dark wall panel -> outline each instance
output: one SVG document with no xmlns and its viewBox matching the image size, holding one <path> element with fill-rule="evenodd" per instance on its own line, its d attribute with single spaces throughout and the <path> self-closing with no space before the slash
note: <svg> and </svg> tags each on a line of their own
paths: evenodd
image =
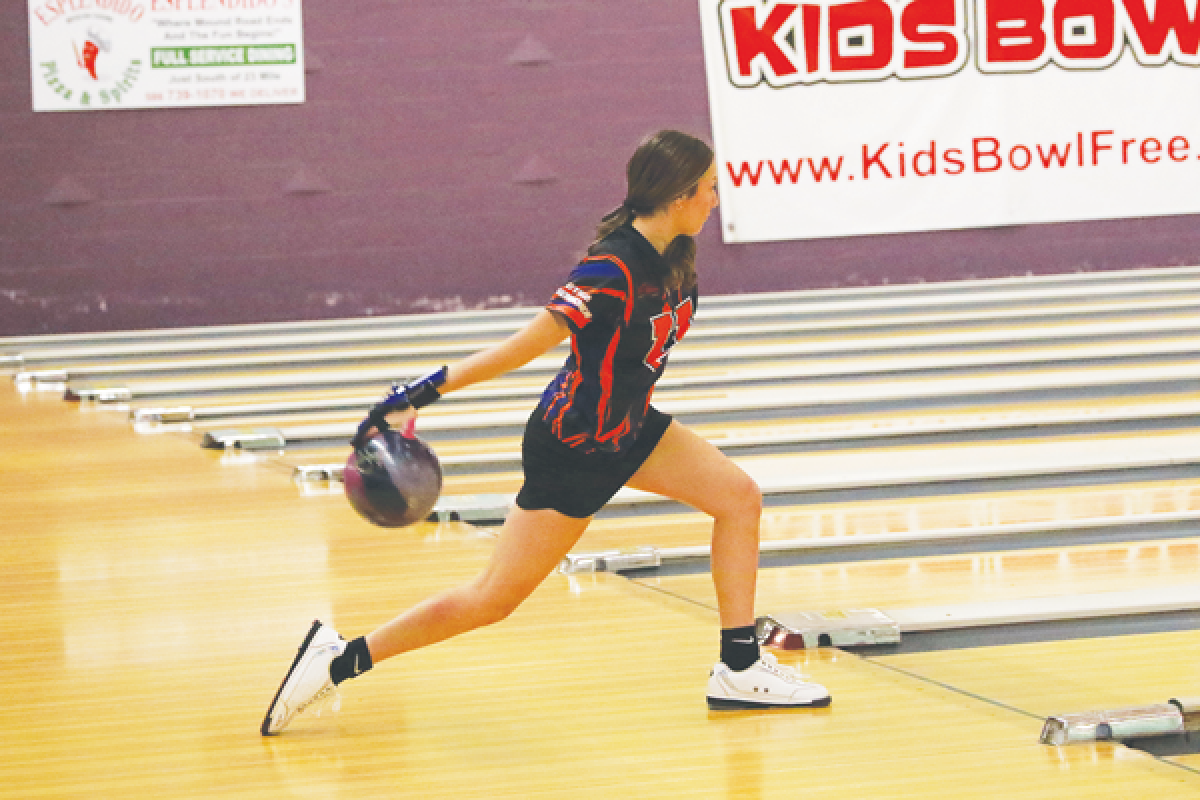
<svg viewBox="0 0 1200 800">
<path fill-rule="evenodd" d="M 305 9 L 309 66 L 307 103 L 301 106 L 41 114 L 30 111 L 27 19 L 19 12 L 0 19 L 0 335 L 346 316 L 541 302 L 585 247 L 596 220 L 622 199 L 624 162 L 641 135 L 671 126 L 707 135 L 709 125 L 696 0 L 669 0 L 632 4 L 618 0 L 407 3 L 397 0 L 307 1 Z M 705 292 L 734 292 L 1184 264 L 1200 261 L 1198 218 L 1190 216 L 738 246 L 721 245 L 715 223 L 702 235 L 699 267 Z"/>
</svg>

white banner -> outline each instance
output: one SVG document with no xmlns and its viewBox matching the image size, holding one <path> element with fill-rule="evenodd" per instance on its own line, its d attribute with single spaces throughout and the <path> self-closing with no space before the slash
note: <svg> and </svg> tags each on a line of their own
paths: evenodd
<svg viewBox="0 0 1200 800">
<path fill-rule="evenodd" d="M 305 100 L 301 0 L 29 0 L 33 111 L 65 111 L 299 103 Z"/>
<path fill-rule="evenodd" d="M 784 2 L 773 0 L 700 0 L 707 76 L 720 177 L 722 230 L 726 242 L 747 242 L 1200 212 L 1200 29 L 1195 0 L 879 0 Z"/>
</svg>

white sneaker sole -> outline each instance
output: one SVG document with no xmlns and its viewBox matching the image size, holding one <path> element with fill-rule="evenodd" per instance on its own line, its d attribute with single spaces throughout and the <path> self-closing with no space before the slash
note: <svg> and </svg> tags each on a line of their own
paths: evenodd
<svg viewBox="0 0 1200 800">
<path fill-rule="evenodd" d="M 318 621 L 314 621 L 313 625 L 300 646 L 296 656 L 269 706 L 259 732 L 264 736 L 277 735 L 283 730 L 272 732 L 270 730 L 272 716 L 279 699 L 308 647 L 319 630 L 322 624 Z"/>
<path fill-rule="evenodd" d="M 831 706 L 832 697 L 827 695 L 809 702 L 799 703 L 782 703 L 725 698 L 707 697 L 708 707 L 712 710 L 752 710 L 775 709 L 804 708 L 821 708 Z"/>
</svg>

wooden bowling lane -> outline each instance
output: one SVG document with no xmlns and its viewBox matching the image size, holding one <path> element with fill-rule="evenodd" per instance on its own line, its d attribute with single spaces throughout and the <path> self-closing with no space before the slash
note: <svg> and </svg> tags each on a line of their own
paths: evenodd
<svg viewBox="0 0 1200 800">
<path fill-rule="evenodd" d="M 977 647 L 966 649 L 874 656 L 871 660 L 900 674 L 958 690 L 1044 719 L 1050 715 L 1158 705 L 1177 697 L 1194 696 L 1200 688 L 1200 631 L 1181 631 Z M 1161 760 L 1200 776 L 1200 753 L 1161 756 Z M 1072 755 L 1078 744 L 1058 749 L 1064 757 Z M 1128 745 L 1138 747 L 1135 739 Z"/>
<path fill-rule="evenodd" d="M 1091 398 L 1086 403 L 1076 398 L 960 408 L 914 408 L 878 410 L 874 412 L 814 414 L 812 408 L 800 408 L 790 417 L 775 413 L 770 420 L 756 419 L 752 407 L 737 420 L 687 422 L 687 413 L 682 418 L 694 431 L 731 453 L 845 449 L 866 445 L 895 446 L 913 438 L 955 440 L 1011 438 L 1038 432 L 1093 430 L 1102 425 L 1135 427 L 1146 430 L 1188 427 L 1200 409 L 1200 393 L 1161 395 L 1148 393 L 1139 397 Z M 519 425 L 514 423 L 512 435 L 499 436 L 479 425 L 473 436 L 472 419 L 481 412 L 512 411 L 514 421 L 525 419 L 536 403 L 532 398 L 481 400 L 469 403 L 439 403 L 422 410 L 418 420 L 418 432 L 442 453 L 468 453 L 477 447 L 482 452 L 509 453 L 515 461 L 520 447 Z M 243 404 L 220 407 L 199 407 L 191 430 L 265 426 L 290 427 L 309 422 L 339 422 L 351 426 L 361 419 L 373 401 L 365 397 L 346 399 L 331 399 L 330 410 L 283 405 L 272 414 L 260 412 L 271 404 Z M 707 395 L 702 389 L 664 393 L 668 409 L 672 401 L 685 403 Z M 297 448 L 296 461 L 330 451 L 328 445 L 306 444 Z M 145 426 L 143 432 L 156 432 L 154 426 Z"/>
<path fill-rule="evenodd" d="M 1069 548 L 1054 548 L 1011 554 L 986 554 L 763 570 L 760 574 L 758 600 L 760 612 L 862 608 L 902 609 L 930 605 L 944 606 L 1002 600 L 1194 586 L 1200 573 L 1200 539 L 1192 539 Z M 1169 698 L 1193 696 L 1200 685 L 1200 632 L 1182 631 L 989 646 L 986 635 L 977 638 L 976 647 L 872 656 L 866 660 L 903 675 L 1043 721 L 1050 714 L 1166 703 Z M 633 582 L 711 609 L 715 604 L 707 574 L 637 579 Z M 1048 748 L 1065 761 L 1088 752 L 1135 754 L 1116 744 Z M 1166 756 L 1161 760 L 1200 775 L 1200 755 Z M 1151 506 L 1154 495 L 1142 497 Z"/>
<path fill-rule="evenodd" d="M 1120 591 L 1195 584 L 1200 573 L 1200 539 L 1190 538 L 1058 548 L 1050 547 L 1011 552 L 932 556 L 761 569 L 758 584 L 759 612 L 861 608 L 895 609 Z M 635 578 L 638 583 L 716 608 L 710 575 L 706 573 Z"/>
<path fill-rule="evenodd" d="M 609 575 L 552 576 L 505 622 L 387 663 L 345 687 L 341 712 L 302 716 L 283 736 L 265 740 L 257 733 L 263 712 L 311 619 L 320 616 L 353 638 L 436 590 L 465 580 L 483 566 L 492 546 L 489 532 L 452 524 L 383 532 L 359 520 L 339 496 L 298 499 L 287 473 L 256 461 L 231 467 L 179 437 L 138 438 L 122 422 L 86 417 L 57 403 L 0 391 L 0 513 L 4 650 L 1 654 L 0 795 L 25 798 L 496 797 L 811 798 L 1190 797 L 1200 788 L 1197 775 L 1124 748 L 1102 744 L 1059 752 L 1036 743 L 1041 720 L 836 650 L 783 655 L 835 693 L 832 709 L 775 713 L 711 713 L 703 703 L 703 688 L 716 653 L 716 618 L 712 611 Z"/>
<path fill-rule="evenodd" d="M 826 336 L 760 336 L 753 331 L 713 324 L 704 336 L 684 341 L 673 355 L 673 375 L 697 378 L 718 373 L 731 363 L 772 365 L 785 371 L 833 376 L 857 373 L 941 371 L 947 374 L 976 371 L 1001 363 L 1010 367 L 1050 362 L 1062 367 L 1072 363 L 1143 363 L 1152 357 L 1175 364 L 1194 357 L 1195 313 L 1154 315 L 1134 322 L 1088 320 L 975 331 L 929 332 L 922 329 L 856 337 L 837 334 Z M 362 385 L 405 378 L 456 360 L 489 344 L 487 340 L 469 340 L 456 345 L 372 347 L 341 346 L 331 349 L 200 357 L 126 359 L 110 364 L 45 364 L 29 373 L 31 378 L 48 370 L 66 370 L 75 389 L 113 386 L 127 388 L 140 403 L 157 398 L 183 402 L 190 396 L 255 393 L 256 386 L 312 390 L 340 383 Z M 565 351 L 562 347 L 522 369 L 522 374 L 546 376 L 561 364 Z"/>
<path fill-rule="evenodd" d="M 1004 526 L 1030 525 L 1032 536 L 1040 524 L 1052 529 L 1067 523 L 1089 520 L 1104 523 L 1135 519 L 1145 521 L 1200 509 L 1200 479 L 1108 486 L 1004 492 L 767 508 L 762 518 L 761 537 L 764 543 L 801 540 L 827 544 L 852 543 L 855 537 L 905 536 L 912 537 L 956 531 L 968 534 Z M 595 520 L 575 550 L 579 553 L 642 547 L 667 548 L 705 546 L 710 540 L 712 527 L 710 518 L 698 511 L 628 518 L 603 518 Z M 517 492 L 523 479 L 519 472 L 495 474 L 446 476 L 442 496 Z M 341 494 L 340 485 L 334 484 L 321 491 L 309 486 L 309 494 Z M 987 548 L 986 539 L 977 546 Z"/>
<path fill-rule="evenodd" d="M 0 338 L 0 352 L 22 352 L 30 367 L 163 354 L 286 351 L 343 343 L 355 347 L 410 341 L 458 341 L 471 336 L 503 337 L 536 311 L 530 307 L 458 314 L 418 315 L 198 328 Z M 1102 294 L 1066 296 L 1061 289 L 1036 304 L 1037 292 L 1008 293 L 1008 302 L 975 304 L 964 308 L 922 309 L 921 292 L 870 300 L 863 289 L 851 290 L 843 301 L 823 292 L 777 293 L 706 297 L 704 315 L 724 324 L 745 316 L 750 308 L 759 319 L 766 311 L 774 318 L 762 324 L 764 329 L 779 329 L 780 315 L 792 321 L 789 330 L 845 328 L 911 327 L 940 328 L 950 325 L 978 327 L 1022 320 L 1058 321 L 1084 315 L 1090 320 L 1124 318 L 1183 310 L 1197 303 L 1196 284 L 1173 276 L 1165 287 L 1153 287 L 1154 276 L 1136 275 L 1136 294 L 1118 289 L 1113 300 L 1113 287 L 1100 287 Z M 864 295 L 856 303 L 852 295 Z"/>
<path fill-rule="evenodd" d="M 1196 692 L 1200 679 L 1200 632 L 1180 631 L 988 646 L 930 652 L 874 656 L 869 660 L 899 674 L 981 698 L 1041 719 L 1058 714 L 1155 705 Z M 1137 741 L 1130 741 L 1130 749 L 1118 744 L 1091 744 L 1049 748 L 1065 760 L 1100 749 L 1137 758 Z M 1200 776 L 1200 754 L 1162 755 L 1160 762 Z"/>
<path fill-rule="evenodd" d="M 919 497 L 766 508 L 759 533 L 764 542 L 800 539 L 839 541 L 861 535 L 905 534 L 954 529 L 971 530 L 990 526 L 1046 523 L 1090 519 L 1105 519 L 1200 510 L 1200 479 L 1079 487 L 1063 487 L 1005 492 L 1001 491 Z M 698 512 L 629 519 L 599 519 L 593 522 L 579 550 L 652 546 L 661 548 L 693 546 L 706 543 L 711 533 L 711 519 Z"/>
<path fill-rule="evenodd" d="M 1053 385 L 1061 376 L 1034 376 L 1055 398 L 1011 408 L 1008 377 L 1000 381 L 955 379 L 948 387 L 945 381 L 850 385 L 824 389 L 737 390 L 713 392 L 697 388 L 655 396 L 661 409 L 676 414 L 684 423 L 705 429 L 733 449 L 753 452 L 755 436 L 760 451 L 829 449 L 967 440 L 977 441 L 1048 434 L 1109 433 L 1185 429 L 1196 414 L 1195 382 L 1176 380 L 1178 374 L 1168 369 L 1166 378 L 1181 395 L 1157 394 L 1146 384 L 1068 388 L 1060 398 Z M 418 430 L 437 448 L 449 440 L 499 438 L 516 442 L 533 402 L 481 397 L 477 402 L 452 402 L 454 397 L 425 411 Z M 343 443 L 370 402 L 346 406 L 323 425 L 288 424 L 287 417 L 254 416 L 236 420 L 282 430 L 293 449 L 313 450 Z M 198 412 L 199 419 L 188 428 L 194 430 L 223 429 L 232 424 L 228 417 L 210 419 Z M 1111 388 L 1125 395 L 1146 393 L 1144 398 L 1103 398 Z M 769 420 L 782 426 L 778 438 L 763 429 Z M 1102 396 L 1081 401 L 1077 393 L 1082 389 Z M 1107 379 L 1108 373 L 1090 374 L 1090 378 Z M 995 398 L 989 408 L 985 397 Z"/>
<path fill-rule="evenodd" d="M 1175 764 L 1200 774 L 1200 754 L 1193 753 L 1174 756 L 1167 756 L 1162 759 L 1169 763 Z"/>
<path fill-rule="evenodd" d="M 1191 480 L 1195 471 L 1197 434 L 1175 435 L 1157 434 L 1149 436 L 1063 437 L 980 445 L 950 445 L 806 454 L 749 456 L 735 459 L 761 485 L 771 505 L 851 501 L 859 498 L 921 496 L 936 492 L 987 492 L 995 482 L 1014 488 L 1036 488 L 1071 485 L 1073 480 L 1103 484 L 1144 480 L 1151 476 L 1160 479 Z M 646 515 L 677 510 L 681 506 L 655 495 L 622 490 L 599 517 Z M 502 485 L 483 475 L 473 486 L 479 492 L 499 491 Z M 446 503 L 452 509 L 454 500 L 447 491 Z"/>
<path fill-rule="evenodd" d="M 873 313 L 869 310 L 848 314 L 813 314 L 794 302 L 765 307 L 756 303 L 753 315 L 747 313 L 747 304 L 714 308 L 711 299 L 703 298 L 701 314 L 707 325 L 696 329 L 695 335 L 704 339 L 710 326 L 726 336 L 752 334 L 771 338 L 780 333 L 791 335 L 807 332 L 818 335 L 867 335 L 884 332 L 919 330 L 923 331 L 980 330 L 1025 325 L 1055 324 L 1088 321 L 1132 322 L 1146 317 L 1185 313 L 1200 303 L 1200 293 L 1194 287 L 1167 295 L 1150 295 L 1140 298 L 1063 300 L 1047 304 L 999 306 L 989 308 L 927 309 L 913 303 L 909 308 L 894 308 L 886 313 Z"/>
<path fill-rule="evenodd" d="M 988 698 L 1020 709 L 1041 718 L 1054 714 L 1166 703 L 1172 697 L 1188 696 L 1200 687 L 1200 631 L 1181 631 L 988 646 L 985 640 L 980 647 L 872 656 L 873 660 L 908 674 Z"/>
<path fill-rule="evenodd" d="M 738 380 L 762 383 L 789 379 L 811 385 L 876 376 L 969 376 L 1004 371 L 1091 366 L 1129 367 L 1156 363 L 1181 369 L 1196 365 L 1196 348 L 1194 330 L 1174 336 L 1141 337 L 1091 344 L 1088 339 L 1038 346 L 1023 346 L 1020 339 L 997 341 L 975 351 L 951 335 L 928 351 L 906 352 L 911 345 L 898 336 L 863 344 L 862 352 L 845 352 L 846 342 L 837 341 L 838 347 L 800 346 L 783 342 L 714 347 L 683 342 L 672 354 L 672 368 L 661 384 L 662 390 L 700 381 L 710 385 L 728 384 L 735 366 Z M 288 363 L 296 359 L 261 357 L 238 366 L 162 363 L 137 371 L 128 370 L 105 373 L 98 368 L 82 368 L 68 371 L 73 388 L 83 392 L 90 388 L 115 387 L 127 389 L 137 403 L 186 402 L 199 397 L 240 397 L 270 390 L 304 392 L 344 386 L 369 388 L 421 375 L 457 358 L 377 359 L 377 363 L 336 353 L 323 363 Z M 565 357 L 556 350 L 516 370 L 514 376 L 528 379 L 535 390 L 560 368 Z M 756 368 L 756 375 L 744 377 L 740 374 Z"/>
<path fill-rule="evenodd" d="M 269 414 L 252 414 L 223 416 L 219 419 L 199 419 L 189 426 L 192 431 L 199 433 L 209 430 L 269 427 L 286 429 L 309 425 L 341 425 L 351 433 L 373 404 L 385 396 L 382 391 L 378 397 L 353 407 L 328 410 L 316 409 L 285 409 Z M 470 421 L 474 415 L 498 412 L 516 412 L 521 419 L 526 416 L 535 403 L 523 398 L 516 400 L 506 400 L 482 401 L 468 405 L 448 403 L 437 409 L 437 418 L 445 422 L 460 420 Z"/>
</svg>

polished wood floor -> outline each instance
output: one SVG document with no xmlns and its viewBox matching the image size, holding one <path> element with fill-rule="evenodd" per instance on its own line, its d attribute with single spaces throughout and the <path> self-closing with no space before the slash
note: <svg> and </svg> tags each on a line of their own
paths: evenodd
<svg viewBox="0 0 1200 800">
<path fill-rule="evenodd" d="M 1180 798 L 1200 795 L 1200 763 L 1193 757 L 1158 759 L 1113 743 L 1052 748 L 1037 743 L 1044 714 L 1200 694 L 1200 634 L 1187 632 L 866 658 L 831 649 L 781 655 L 833 689 L 834 705 L 822 711 L 710 713 L 702 698 L 716 648 L 716 619 L 705 575 L 633 581 L 613 575 L 552 576 L 512 618 L 497 626 L 387 663 L 345 688 L 341 712 L 302 717 L 282 736 L 265 740 L 257 733 L 262 714 L 311 619 L 333 621 L 346 637 L 359 635 L 430 592 L 473 575 L 491 551 L 490 531 L 456 523 L 385 532 L 362 523 L 336 493 L 301 497 L 288 471 L 274 462 L 201 450 L 187 434 L 136 437 L 124 417 L 5 386 L 0 387 L 0 590 L 5 647 L 0 654 L 0 796 L 30 798 L 710 797 L 715 798 Z M 977 595 L 1014 596 L 1196 580 L 1200 540 L 981 556 L 949 556 L 764 571 L 759 605 L 805 600 L 813 608 L 956 601 Z M 765 523 L 767 536 L 835 536 L 912 526 L 941 527 L 1135 508 L 1195 508 L 1200 489 L 1184 482 L 1132 487 L 933 498 L 771 511 Z M 694 543 L 706 535 L 700 518 L 683 513 L 637 522 L 599 522 L 584 543 L 593 547 Z"/>
</svg>

